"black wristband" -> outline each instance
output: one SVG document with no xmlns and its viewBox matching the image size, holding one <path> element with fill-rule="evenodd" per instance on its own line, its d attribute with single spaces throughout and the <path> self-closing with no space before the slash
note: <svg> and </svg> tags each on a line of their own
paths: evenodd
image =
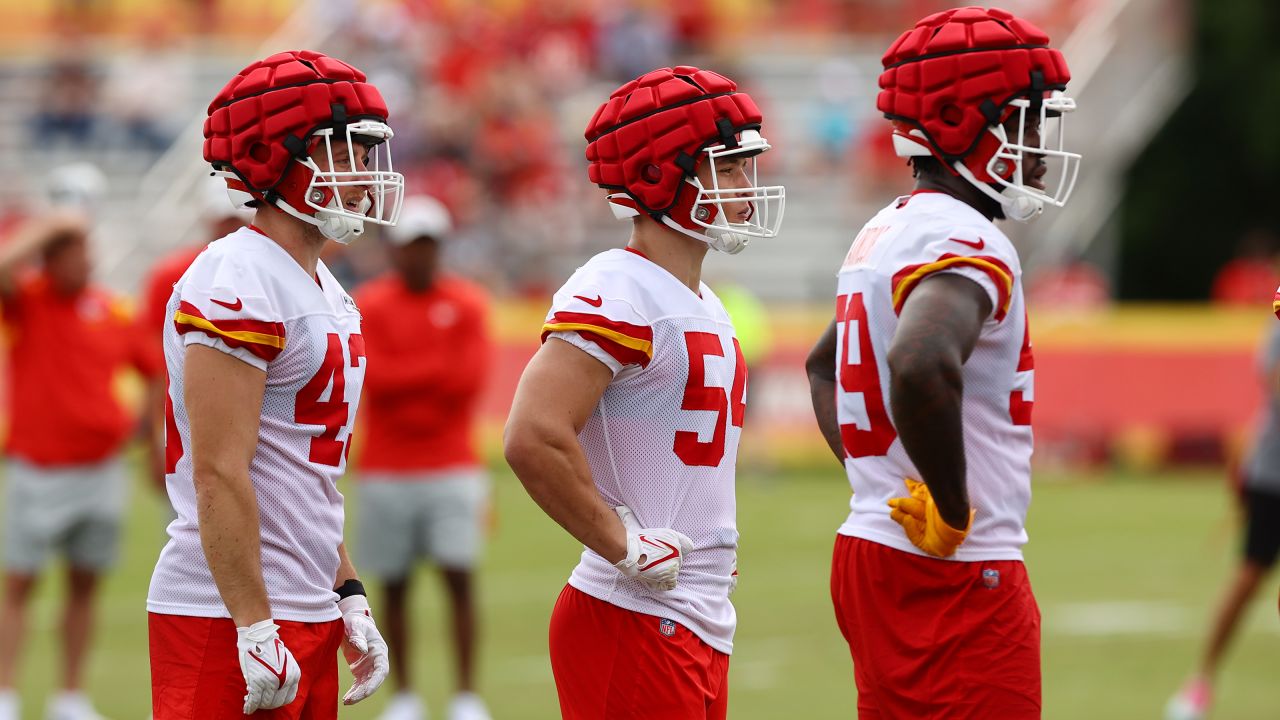
<svg viewBox="0 0 1280 720">
<path fill-rule="evenodd" d="M 366 596 L 367 594 L 363 585 L 358 579 L 349 579 L 335 590 L 340 600 L 352 596 L 357 595 Z"/>
</svg>

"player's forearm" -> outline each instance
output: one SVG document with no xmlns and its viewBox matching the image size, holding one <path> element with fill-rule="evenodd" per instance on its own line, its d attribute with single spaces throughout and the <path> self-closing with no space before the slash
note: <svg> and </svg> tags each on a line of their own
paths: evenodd
<svg viewBox="0 0 1280 720">
<path fill-rule="evenodd" d="M 335 589 L 340 587 L 349 580 L 358 580 L 358 574 L 347 552 L 344 540 L 338 547 L 339 565 L 334 584 Z"/>
<path fill-rule="evenodd" d="M 942 518 L 953 527 L 967 527 L 969 514 L 962 418 L 963 384 L 960 357 L 927 351 L 908 358 L 890 355 L 890 391 L 893 419 L 903 446 L 935 500 Z"/>
<path fill-rule="evenodd" d="M 194 474 L 201 541 L 211 573 L 223 601 L 237 626 L 245 627 L 272 616 L 261 568 L 258 506 L 247 468 L 241 473 L 197 467 Z"/>
<path fill-rule="evenodd" d="M 504 451 L 507 461 L 533 500 L 554 520 L 575 538 L 610 562 L 615 564 L 627 555 L 626 532 L 613 510 L 603 500 L 593 482 L 588 464 L 575 435 L 568 429 L 558 433 L 521 425 L 517 422 L 509 425 L 504 441 Z"/>
<path fill-rule="evenodd" d="M 835 352 L 835 326 L 833 322 L 828 328 L 811 352 L 806 362 L 806 369 L 809 381 L 812 404 L 818 426 L 826 442 L 839 462 L 843 464 L 845 456 L 839 425 L 836 403 Z"/>
</svg>

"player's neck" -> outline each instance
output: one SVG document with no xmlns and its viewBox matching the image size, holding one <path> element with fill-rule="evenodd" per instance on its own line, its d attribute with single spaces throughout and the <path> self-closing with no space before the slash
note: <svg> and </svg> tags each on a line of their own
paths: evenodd
<svg viewBox="0 0 1280 720">
<path fill-rule="evenodd" d="M 970 206 L 990 220 L 994 220 L 998 210 L 998 204 L 965 180 L 957 176 L 947 175 L 941 177 L 928 174 L 917 175 L 915 187 L 915 191 L 933 191 L 950 195 Z"/>
<path fill-rule="evenodd" d="M 696 294 L 700 293 L 702 264 L 710 246 L 645 218 L 635 224 L 629 246 L 643 254 L 647 259 L 661 267 Z"/>
<path fill-rule="evenodd" d="M 263 207 L 258 209 L 253 223 L 256 228 L 279 245 L 311 276 L 315 277 L 321 252 L 327 240 L 314 227 L 272 208 Z"/>
</svg>

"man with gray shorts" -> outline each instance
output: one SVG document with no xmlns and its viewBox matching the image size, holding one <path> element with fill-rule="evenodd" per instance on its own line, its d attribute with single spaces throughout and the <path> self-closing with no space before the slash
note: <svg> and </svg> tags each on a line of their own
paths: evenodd
<svg viewBox="0 0 1280 720">
<path fill-rule="evenodd" d="M 10 339 L 7 458 L 3 521 L 4 563 L 4 597 L 0 611 L 6 619 L 0 626 L 0 720 L 16 720 L 20 714 L 16 684 L 17 666 L 26 628 L 27 607 L 40 573 L 57 554 L 67 560 L 67 597 L 61 620 L 63 657 L 61 687 L 46 708 L 47 720 L 100 720 L 82 689 L 82 671 L 93 632 L 93 608 L 99 577 L 115 565 L 128 484 L 120 453 L 134 426 L 112 391 L 118 372 L 131 367 L 150 375 L 155 369 L 119 300 L 90 282 L 87 218 L 70 211 L 38 217 L 26 223 L 0 252 L 0 315 Z M 23 271 L 28 258 L 41 259 L 38 270 Z"/>
<path fill-rule="evenodd" d="M 448 720 L 489 720 L 489 713 L 474 689 L 476 606 L 472 575 L 481 551 L 489 493 L 488 478 L 481 467 L 472 438 L 475 412 L 489 364 L 488 301 L 485 291 L 471 282 L 438 271 L 440 244 L 451 232 L 451 220 L 444 206 L 430 197 L 407 197 L 398 224 L 385 231 L 393 271 L 366 284 L 357 295 L 369 365 L 365 377 L 363 450 L 358 457 L 358 543 L 355 549 L 363 573 L 384 582 L 386 636 L 389 643 L 397 692 L 381 716 L 382 720 L 423 720 L 427 712 L 420 698 L 412 691 L 407 601 L 410 577 L 419 558 L 430 559 L 441 568 L 451 607 L 453 649 L 457 668 L 457 691 L 449 707 Z"/>
<path fill-rule="evenodd" d="M 1260 363 L 1264 394 L 1264 415 L 1248 456 L 1234 478 L 1243 522 L 1240 558 L 1235 572 L 1226 585 L 1214 616 L 1196 669 L 1166 705 L 1166 720 L 1202 720 L 1209 716 L 1213 698 L 1213 689 L 1223 657 L 1252 599 L 1280 555 L 1280 324 L 1273 324 L 1265 341 Z M 1280 315 L 1280 290 L 1276 296 L 1276 312 Z"/>
</svg>

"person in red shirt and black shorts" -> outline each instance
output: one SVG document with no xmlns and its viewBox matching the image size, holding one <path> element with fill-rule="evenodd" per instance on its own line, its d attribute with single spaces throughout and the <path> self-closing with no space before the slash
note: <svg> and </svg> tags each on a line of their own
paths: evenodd
<svg viewBox="0 0 1280 720">
<path fill-rule="evenodd" d="M 385 586 L 387 628 L 397 692 L 382 716 L 383 720 L 415 720 L 426 716 L 420 700 L 409 687 L 408 586 L 415 561 L 426 556 L 441 567 L 450 601 L 458 686 L 447 717 L 451 720 L 489 720 L 487 708 L 474 691 L 476 604 L 471 574 L 481 552 L 490 483 L 479 461 L 473 439 L 474 419 L 492 353 L 488 330 L 489 299 L 478 285 L 439 270 L 440 244 L 451 232 L 452 223 L 446 208 L 432 197 L 407 197 L 398 225 L 385 230 L 394 270 L 367 283 L 356 296 L 369 359 L 363 401 L 364 445 L 358 459 L 359 527 L 355 551 L 364 573 L 379 578 Z"/>
<path fill-rule="evenodd" d="M 90 282 L 89 229 L 86 217 L 66 209 L 28 221 L 0 251 L 0 314 L 7 337 L 9 371 L 6 497 L 3 523 L 5 582 L 0 629 L 0 720 L 15 720 L 20 715 L 14 685 L 19 652 L 26 629 L 26 610 L 39 575 L 54 554 L 62 554 L 68 561 L 66 604 L 62 615 L 63 657 L 61 691 L 54 699 L 45 717 L 72 720 L 99 718 L 81 690 L 84 661 L 93 633 L 93 608 L 98 581 L 116 562 L 128 483 L 121 452 L 135 425 L 113 390 L 119 373 L 132 367 L 149 375 L 156 371 L 121 300 Z M 39 270 L 23 271 L 27 258 L 40 258 Z"/>
</svg>

